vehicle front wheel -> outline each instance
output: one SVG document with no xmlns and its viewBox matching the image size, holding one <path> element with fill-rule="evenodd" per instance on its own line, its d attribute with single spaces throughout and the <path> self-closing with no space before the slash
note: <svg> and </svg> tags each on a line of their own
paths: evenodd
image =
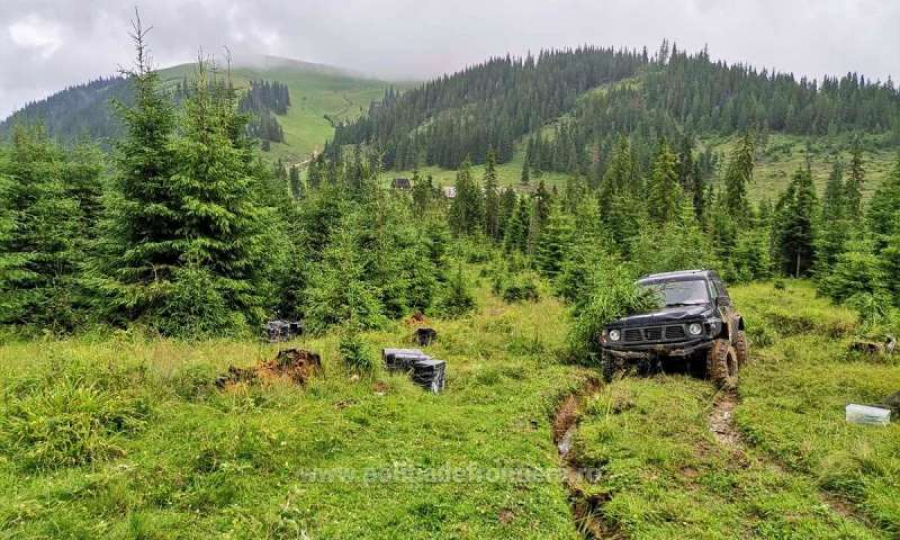
<svg viewBox="0 0 900 540">
<path fill-rule="evenodd" d="M 618 377 L 622 376 L 624 372 L 624 362 L 610 354 L 604 351 L 601 357 L 601 368 L 603 377 L 605 382 L 609 383 Z"/>
<path fill-rule="evenodd" d="M 737 352 L 733 346 L 726 340 L 716 340 L 713 345 L 708 351 L 706 365 L 707 377 L 720 388 L 731 389 L 737 387 L 739 365 Z"/>
<path fill-rule="evenodd" d="M 749 344 L 745 331 L 739 330 L 737 336 L 735 346 L 739 367 L 743 367 L 750 361 Z"/>
</svg>

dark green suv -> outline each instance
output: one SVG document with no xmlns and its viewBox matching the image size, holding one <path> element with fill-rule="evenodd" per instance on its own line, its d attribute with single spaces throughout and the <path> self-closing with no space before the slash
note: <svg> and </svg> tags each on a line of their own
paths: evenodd
<svg viewBox="0 0 900 540">
<path fill-rule="evenodd" d="M 638 286 L 650 288 L 659 295 L 660 307 L 653 311 L 622 318 L 607 326 L 600 337 L 603 354 L 604 375 L 609 379 L 617 372 L 636 367 L 663 366 L 676 360 L 686 361 L 691 371 L 701 371 L 711 380 L 721 387 L 736 387 L 740 367 L 748 361 L 749 351 L 743 319 L 734 307 L 723 282 L 715 272 L 708 270 L 690 270 L 648 275 L 638 281 Z"/>
</svg>

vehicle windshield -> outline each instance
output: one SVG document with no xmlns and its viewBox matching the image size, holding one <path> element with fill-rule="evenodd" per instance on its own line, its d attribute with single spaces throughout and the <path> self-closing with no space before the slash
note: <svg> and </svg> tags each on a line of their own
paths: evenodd
<svg viewBox="0 0 900 540">
<path fill-rule="evenodd" d="M 666 307 L 696 305 L 704 305 L 710 303 L 709 292 L 705 280 L 678 280 L 680 281 L 658 282 L 645 284 L 644 286 L 649 288 L 656 292 L 659 296 L 661 305 Z"/>
</svg>

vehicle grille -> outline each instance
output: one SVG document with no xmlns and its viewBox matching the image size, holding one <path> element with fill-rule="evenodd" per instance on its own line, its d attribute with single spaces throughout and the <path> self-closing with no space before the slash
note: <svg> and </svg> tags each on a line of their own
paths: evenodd
<svg viewBox="0 0 900 540">
<path fill-rule="evenodd" d="M 688 338 L 685 325 L 670 325 L 664 326 L 625 329 L 623 333 L 623 341 L 627 343 L 652 342 L 682 341 Z"/>
<path fill-rule="evenodd" d="M 653 328 L 648 328 L 644 329 L 645 340 L 650 341 L 658 341 L 662 339 L 663 331 L 662 327 L 655 327 Z"/>
<path fill-rule="evenodd" d="M 678 340 L 686 338 L 686 334 L 683 326 L 679 325 L 677 326 L 670 326 L 666 327 L 665 332 L 665 338 L 668 340 Z"/>
</svg>

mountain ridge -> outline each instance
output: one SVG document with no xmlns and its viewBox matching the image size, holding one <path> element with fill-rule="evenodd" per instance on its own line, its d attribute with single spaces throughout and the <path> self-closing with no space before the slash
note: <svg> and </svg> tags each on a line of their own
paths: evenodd
<svg viewBox="0 0 900 540">
<path fill-rule="evenodd" d="M 266 80 L 284 83 L 289 87 L 294 105 L 278 120 L 283 124 L 286 137 L 284 144 L 272 144 L 268 157 L 289 162 L 303 162 L 312 152 L 321 151 L 324 142 L 331 137 L 336 123 L 354 119 L 368 107 L 370 102 L 381 97 L 387 88 L 409 83 L 394 83 L 341 67 L 269 55 L 249 55 L 237 58 L 232 68 L 232 76 L 239 88 L 249 88 L 250 80 Z M 121 76 L 105 77 L 68 87 L 45 98 L 28 103 L 0 122 L 0 137 L 8 135 L 15 124 L 43 122 L 50 135 L 68 142 L 90 139 L 108 149 L 121 132 L 121 127 L 109 101 L 114 99 L 127 104 L 131 98 L 128 80 Z M 191 76 L 195 64 L 185 63 L 158 69 L 165 88 L 172 88 Z"/>
</svg>

